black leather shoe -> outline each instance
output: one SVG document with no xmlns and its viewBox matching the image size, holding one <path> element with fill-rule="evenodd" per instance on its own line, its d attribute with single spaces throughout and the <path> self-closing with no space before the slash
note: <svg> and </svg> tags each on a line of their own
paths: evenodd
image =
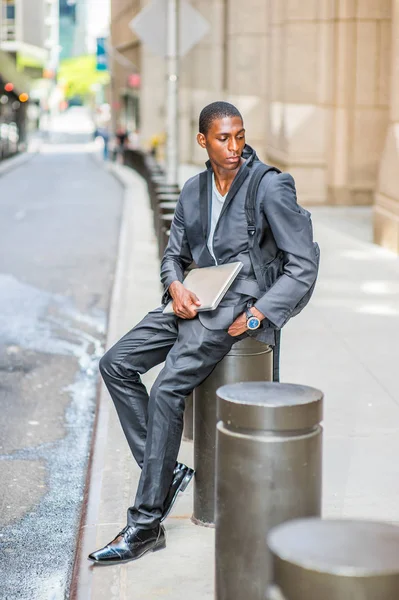
<svg viewBox="0 0 399 600">
<path fill-rule="evenodd" d="M 102 565 L 106 565 L 123 563 L 141 558 L 147 552 L 160 550 L 166 547 L 165 531 L 162 525 L 158 525 L 152 529 L 146 530 L 137 528 L 133 526 L 127 526 L 119 533 L 115 539 L 103 548 L 92 553 L 87 557 L 96 564 Z"/>
<path fill-rule="evenodd" d="M 173 479 L 167 496 L 164 505 L 161 521 L 165 520 L 172 508 L 177 498 L 179 492 L 184 492 L 194 475 L 194 470 L 181 463 L 176 463 L 176 466 L 174 470 Z"/>
</svg>

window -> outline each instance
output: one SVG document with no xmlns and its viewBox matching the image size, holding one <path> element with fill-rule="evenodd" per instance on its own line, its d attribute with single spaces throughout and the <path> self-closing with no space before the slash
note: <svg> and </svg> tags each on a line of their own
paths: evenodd
<svg viewBox="0 0 399 600">
<path fill-rule="evenodd" d="M 6 19 L 9 20 L 15 20 L 15 6 L 14 2 L 8 1 L 6 7 Z"/>
<path fill-rule="evenodd" d="M 11 41 L 15 40 L 15 19 L 16 15 L 15 4 L 15 0 L 0 0 L 1 6 L 1 29 L 0 36 L 3 41 Z"/>
<path fill-rule="evenodd" d="M 74 0 L 60 0 L 59 9 L 61 17 L 62 16 L 69 16 L 71 19 L 75 20 L 76 16 L 76 1 Z"/>
</svg>

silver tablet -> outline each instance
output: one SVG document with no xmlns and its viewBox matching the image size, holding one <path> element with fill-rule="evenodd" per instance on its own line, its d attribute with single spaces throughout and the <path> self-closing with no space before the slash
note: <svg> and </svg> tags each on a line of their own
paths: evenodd
<svg viewBox="0 0 399 600">
<path fill-rule="evenodd" d="M 184 286 L 195 294 L 199 299 L 202 305 L 197 308 L 197 312 L 215 310 L 239 273 L 243 266 L 242 262 L 231 263 L 194 269 L 189 272 L 183 283 Z M 173 314 L 172 300 L 170 301 L 162 311 L 166 314 Z"/>
</svg>

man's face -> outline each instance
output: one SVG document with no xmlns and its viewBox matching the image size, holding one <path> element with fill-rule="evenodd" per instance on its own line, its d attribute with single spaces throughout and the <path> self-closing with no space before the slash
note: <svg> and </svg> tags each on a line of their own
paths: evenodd
<svg viewBox="0 0 399 600">
<path fill-rule="evenodd" d="M 245 131 L 241 117 L 225 117 L 213 120 L 206 135 L 199 133 L 197 136 L 197 140 L 200 146 L 206 149 L 210 160 L 220 168 L 231 171 L 237 169 L 241 163 L 241 157 L 245 144 Z"/>
</svg>

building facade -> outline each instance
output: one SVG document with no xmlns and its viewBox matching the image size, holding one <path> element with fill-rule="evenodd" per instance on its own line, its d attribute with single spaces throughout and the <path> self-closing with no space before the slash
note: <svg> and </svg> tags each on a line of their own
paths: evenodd
<svg viewBox="0 0 399 600">
<path fill-rule="evenodd" d="M 181 160 L 187 162 L 202 162 L 203 156 L 195 142 L 199 110 L 207 103 L 219 99 L 232 101 L 244 113 L 248 139 L 263 159 L 291 172 L 295 178 L 301 202 L 310 205 L 374 205 L 375 242 L 399 253 L 399 144 L 397 123 L 399 118 L 399 4 L 396 0 L 245 0 L 191 0 L 191 4 L 210 22 L 210 33 L 181 60 L 180 106 Z M 165 65 L 163 60 L 151 54 L 135 37 L 127 24 L 149 2 L 112 0 L 112 47 L 132 62 L 140 76 L 139 98 L 141 115 L 140 134 L 144 143 L 164 130 L 165 104 Z M 119 106 L 119 90 L 125 88 L 127 65 L 123 68 L 113 60 L 113 79 L 115 106 Z"/>
<path fill-rule="evenodd" d="M 14 58 L 19 70 L 24 70 L 33 77 L 42 75 L 42 71 L 49 66 L 49 62 L 54 61 L 54 56 L 58 51 L 59 38 L 58 33 L 58 0 L 0 0 L 0 48 Z"/>
<path fill-rule="evenodd" d="M 59 25 L 60 55 L 60 59 L 82 56 L 88 54 L 88 9 L 87 0 L 59 0 Z"/>
<path fill-rule="evenodd" d="M 60 0 L 59 7 L 59 28 L 60 52 L 60 59 L 68 58 L 74 55 L 74 48 L 76 24 L 77 17 L 76 12 L 76 2 L 71 3 L 69 0 Z"/>
<path fill-rule="evenodd" d="M 0 156 L 6 157 L 18 148 L 25 139 L 28 121 L 27 116 L 31 117 L 29 122 L 33 127 L 38 121 L 40 112 L 39 104 L 51 88 L 51 80 L 55 77 L 58 60 L 58 0 L 0 0 Z M 30 105 L 26 101 L 30 95 Z"/>
<path fill-rule="evenodd" d="M 109 61 L 111 69 L 111 99 L 114 129 L 120 126 L 132 131 L 140 129 L 142 124 L 141 111 L 144 107 L 146 102 L 141 83 L 143 74 L 148 72 L 147 66 L 142 64 L 142 60 L 145 49 L 132 31 L 129 25 L 145 3 L 138 0 L 111 0 L 111 21 L 109 51 Z M 155 76 L 158 77 L 162 68 L 162 61 Z"/>
</svg>

